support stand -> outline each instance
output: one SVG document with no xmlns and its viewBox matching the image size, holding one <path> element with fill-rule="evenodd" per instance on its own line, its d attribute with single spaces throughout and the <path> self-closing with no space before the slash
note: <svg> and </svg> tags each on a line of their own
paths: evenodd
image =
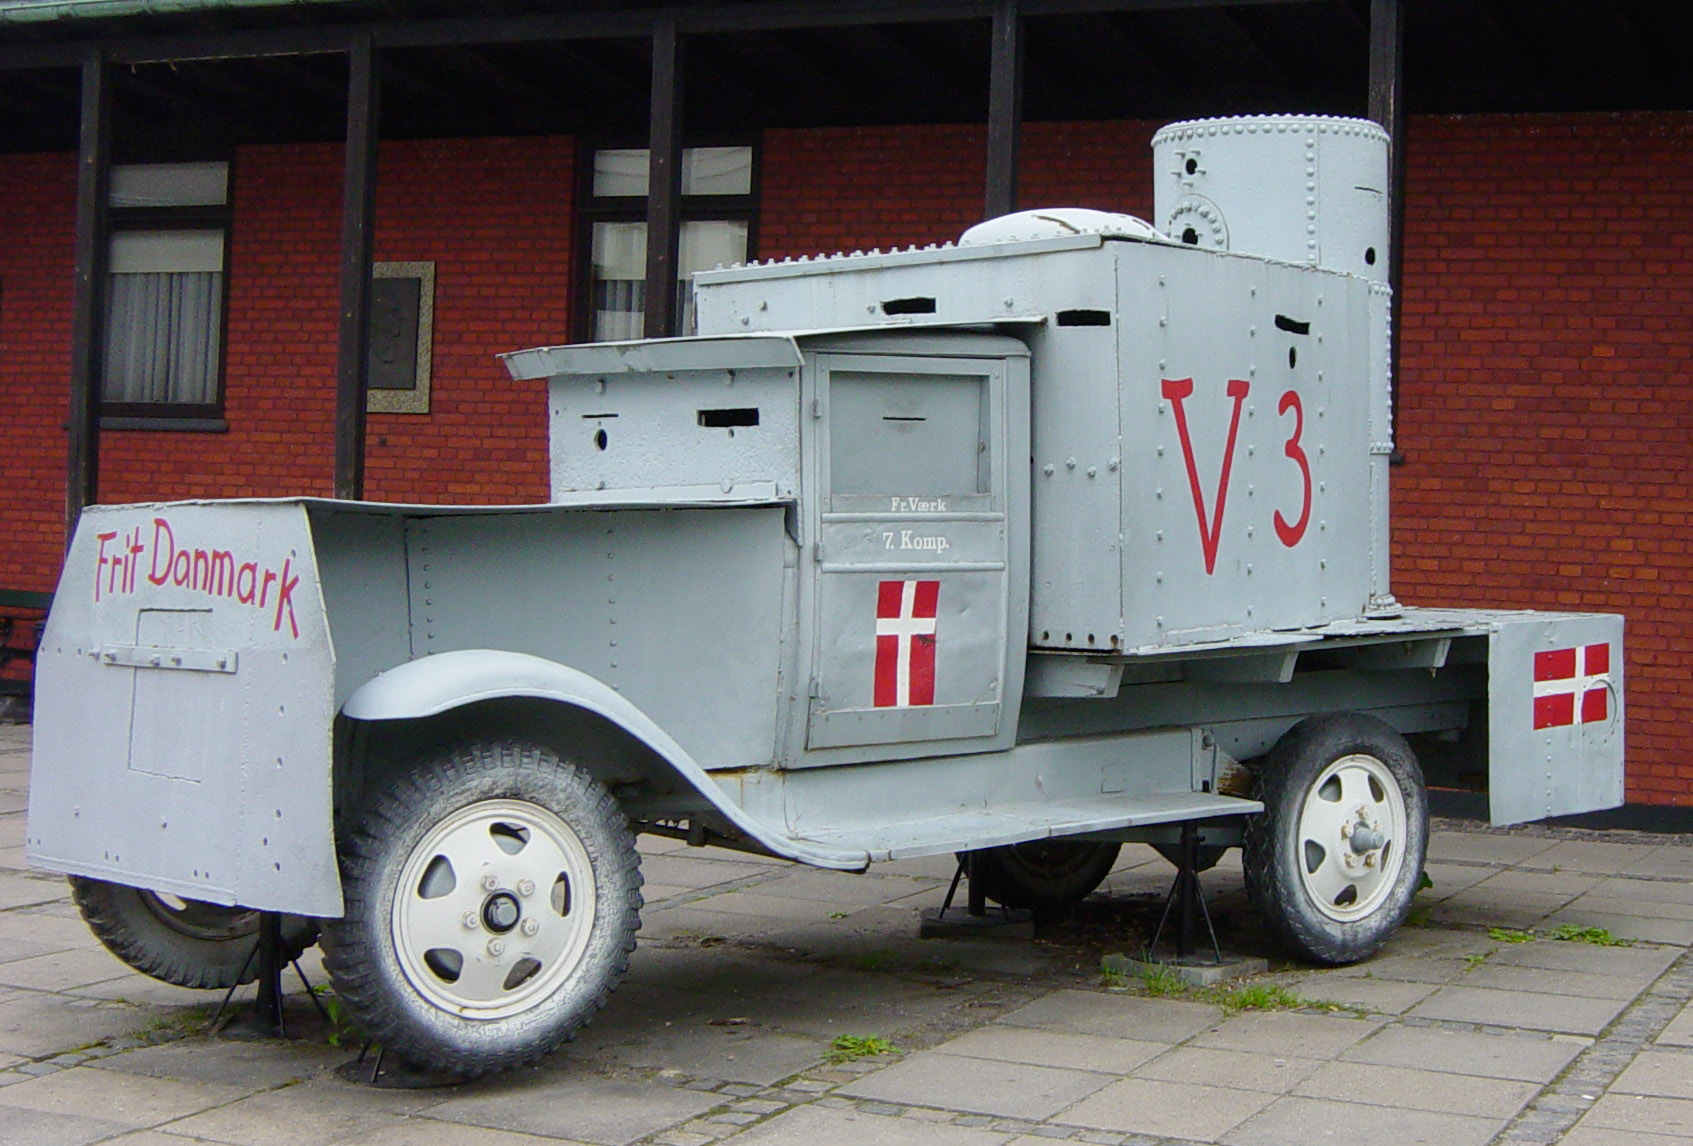
<svg viewBox="0 0 1693 1146">
<path fill-rule="evenodd" d="M 1163 912 L 1148 948 L 1148 958 L 1156 951 L 1173 906 L 1177 912 L 1176 951 L 1178 960 L 1192 960 L 1195 952 L 1198 916 L 1203 919 L 1213 952 L 1215 966 L 1224 963 L 1220 947 L 1203 895 L 1198 871 L 1199 829 L 1191 821 L 1183 824 L 1180 844 L 1178 870 L 1166 900 Z"/>
<path fill-rule="evenodd" d="M 981 856 L 975 852 L 967 852 L 961 855 L 943 904 L 938 910 L 926 909 L 922 912 L 919 930 L 919 938 L 957 937 L 969 933 L 978 934 L 1023 924 L 1032 920 L 1032 913 L 1022 909 L 1011 909 L 1002 905 L 990 915 L 985 891 L 986 881 L 981 875 Z M 967 882 L 967 903 L 964 913 L 952 912 L 953 903 L 961 882 Z"/>
<path fill-rule="evenodd" d="M 281 935 L 282 916 L 275 912 L 259 912 L 258 937 L 238 977 L 238 982 L 230 987 L 208 1026 L 208 1032 L 218 1032 L 228 1023 L 224 1016 L 240 983 L 257 962 L 257 992 L 252 1008 L 236 1029 L 242 1033 L 256 1037 L 287 1038 L 288 1034 L 283 1006 L 282 973 L 286 966 L 291 965 L 324 1023 L 330 1024 L 328 1013 L 312 988 L 297 959 L 290 959 L 286 954 Z"/>
</svg>

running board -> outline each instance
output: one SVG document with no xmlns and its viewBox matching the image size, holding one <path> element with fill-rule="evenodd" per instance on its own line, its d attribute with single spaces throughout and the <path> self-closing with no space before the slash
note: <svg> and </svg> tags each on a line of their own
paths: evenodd
<svg viewBox="0 0 1693 1146">
<path fill-rule="evenodd" d="M 991 810 L 961 810 L 904 822 L 884 820 L 788 836 L 794 857 L 863 854 L 866 864 L 1075 835 L 1093 835 L 1142 826 L 1262 812 L 1264 806 L 1258 801 L 1205 793 L 1184 793 L 1120 795 L 1002 805 Z"/>
</svg>

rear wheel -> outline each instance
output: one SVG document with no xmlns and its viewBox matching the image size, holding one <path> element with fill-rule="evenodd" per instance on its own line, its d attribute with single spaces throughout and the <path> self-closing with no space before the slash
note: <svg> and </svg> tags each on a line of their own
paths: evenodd
<svg viewBox="0 0 1693 1146">
<path fill-rule="evenodd" d="M 137 970 L 171 984 L 193 988 L 223 989 L 255 979 L 260 965 L 256 953 L 260 913 L 245 908 L 224 906 L 109 882 L 73 876 L 69 878 L 73 898 L 92 931 L 112 953 Z M 293 960 L 316 941 L 316 920 L 285 914 L 281 932 L 284 959 Z"/>
<path fill-rule="evenodd" d="M 1062 908 L 1081 900 L 1098 887 L 1114 866 L 1121 846 L 1116 843 L 1048 839 L 964 853 L 977 859 L 976 873 L 986 897 L 1011 908 Z"/>
<path fill-rule="evenodd" d="M 1385 722 L 1361 714 L 1343 713 L 1308 718 L 1285 735 L 1263 762 L 1258 773 L 1258 795 L 1265 805 L 1264 813 L 1247 821 L 1243 859 L 1248 891 L 1272 933 L 1286 947 L 1319 963 L 1353 963 L 1374 953 L 1401 924 L 1409 912 L 1426 856 L 1428 808 L 1421 770 L 1407 742 Z"/>
<path fill-rule="evenodd" d="M 346 916 L 325 925 L 326 967 L 353 1017 L 373 1039 L 419 1069 L 465 1078 L 530 1062 L 561 1045 L 599 1009 L 626 969 L 639 921 L 640 879 L 633 839 L 619 806 L 591 775 L 539 746 L 505 742 L 470 746 L 421 763 L 372 802 L 343 846 L 341 860 Z"/>
</svg>

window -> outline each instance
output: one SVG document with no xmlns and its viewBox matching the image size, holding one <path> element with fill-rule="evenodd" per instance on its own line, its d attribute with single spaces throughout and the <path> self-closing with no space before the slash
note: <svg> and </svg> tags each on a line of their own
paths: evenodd
<svg viewBox="0 0 1693 1146">
<path fill-rule="evenodd" d="M 229 222 L 227 162 L 118 166 L 111 171 L 109 291 L 106 316 L 102 414 L 120 417 L 216 418 L 221 412 L 221 373 L 226 282 L 225 259 Z"/>
<path fill-rule="evenodd" d="M 646 265 L 646 199 L 649 187 L 649 152 L 645 149 L 601 149 L 592 152 L 583 213 L 587 221 L 589 264 L 583 335 L 593 342 L 643 337 Z M 692 333 L 695 324 L 689 276 L 696 271 L 747 260 L 754 198 L 754 151 L 749 145 L 685 148 L 682 159 L 680 237 L 677 264 L 677 327 L 674 333 Z"/>
</svg>

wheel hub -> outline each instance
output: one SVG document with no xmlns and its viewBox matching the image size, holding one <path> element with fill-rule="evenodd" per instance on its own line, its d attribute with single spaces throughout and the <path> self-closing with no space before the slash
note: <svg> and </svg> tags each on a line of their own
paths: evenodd
<svg viewBox="0 0 1693 1146">
<path fill-rule="evenodd" d="M 1298 828 L 1302 879 L 1318 911 L 1339 923 L 1364 918 L 1389 896 L 1404 858 L 1397 841 L 1404 837 L 1407 821 L 1404 798 L 1386 764 L 1367 753 L 1358 753 L 1335 760 L 1319 774 L 1302 803 Z"/>
<path fill-rule="evenodd" d="M 522 914 L 521 906 L 516 897 L 509 892 L 502 891 L 491 896 L 484 902 L 481 912 L 482 922 L 487 929 L 497 934 L 506 934 L 515 928 L 521 920 Z"/>
<path fill-rule="evenodd" d="M 401 868 L 391 915 L 392 935 L 401 970 L 420 996 L 448 1013 L 477 1020 L 503 1019 L 523 1013 L 567 981 L 587 951 L 595 916 L 595 881 L 590 857 L 574 829 L 554 813 L 525 800 L 499 799 L 477 802 L 445 816 L 411 848 Z"/>
</svg>

